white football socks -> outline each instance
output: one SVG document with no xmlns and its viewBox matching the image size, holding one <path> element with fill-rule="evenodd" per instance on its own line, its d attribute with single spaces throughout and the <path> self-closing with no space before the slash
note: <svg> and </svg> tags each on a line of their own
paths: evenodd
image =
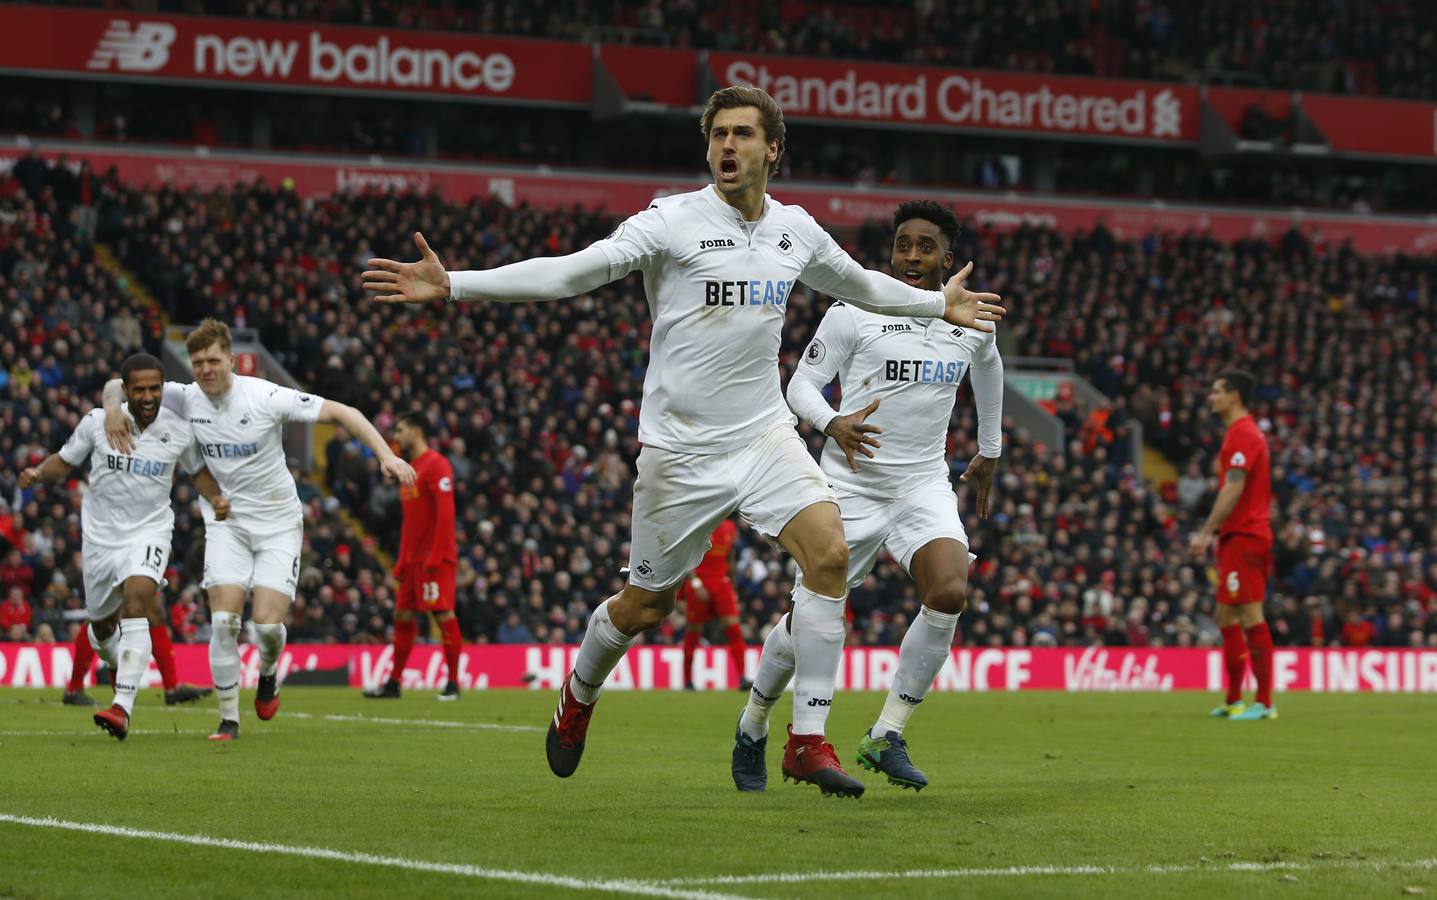
<svg viewBox="0 0 1437 900">
<path fill-rule="evenodd" d="M 276 674 L 278 661 L 286 644 L 287 632 L 285 624 L 265 624 L 253 623 L 254 632 L 260 660 L 260 675 L 268 677 Z"/>
<path fill-rule="evenodd" d="M 772 710 L 793 677 L 795 665 L 794 643 L 789 630 L 790 619 L 787 613 L 770 631 L 764 642 L 758 668 L 739 727 L 750 739 L 759 740 L 768 734 L 768 720 Z"/>
<path fill-rule="evenodd" d="M 877 722 L 871 727 L 870 736 L 876 739 L 891 731 L 902 734 L 908 720 L 929 689 L 950 654 L 959 615 L 939 612 L 924 605 L 910 626 L 901 645 L 896 674 Z"/>
<path fill-rule="evenodd" d="M 120 621 L 118 631 L 118 657 L 115 668 L 114 703 L 122 707 L 128 714 L 132 712 L 137 692 L 152 655 L 152 643 L 148 618 L 125 618 Z"/>
<path fill-rule="evenodd" d="M 92 623 L 87 626 L 87 637 L 90 644 L 102 661 L 111 669 L 117 669 L 117 656 L 121 632 L 117 629 L 107 638 L 103 640 L 99 639 Z"/>
<path fill-rule="evenodd" d="M 577 656 L 569 689 L 575 699 L 587 705 L 597 700 L 605 680 L 641 635 L 628 636 L 619 631 L 610 618 L 609 605 L 615 598 L 611 597 L 599 605 L 591 616 Z"/>
<path fill-rule="evenodd" d="M 830 597 L 817 594 L 801 583 L 795 586 L 792 613 L 792 638 L 794 647 L 793 712 L 792 733 L 803 735 L 822 734 L 831 705 L 838 671 L 841 664 L 846 629 L 845 616 L 846 592 L 843 597 Z"/>
<path fill-rule="evenodd" d="M 211 624 L 212 629 L 209 652 L 211 672 L 222 720 L 238 722 L 240 665 L 240 659 L 237 640 L 241 627 L 240 615 L 223 611 L 211 613 Z"/>
</svg>

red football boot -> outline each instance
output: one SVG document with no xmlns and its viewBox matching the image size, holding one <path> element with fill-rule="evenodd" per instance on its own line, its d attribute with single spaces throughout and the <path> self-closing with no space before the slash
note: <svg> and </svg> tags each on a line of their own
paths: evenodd
<svg viewBox="0 0 1437 900">
<path fill-rule="evenodd" d="M 221 720 L 216 732 L 208 737 L 208 740 L 216 742 L 225 741 L 232 741 L 238 739 L 238 722 L 230 720 Z"/>
<path fill-rule="evenodd" d="M 566 676 L 562 685 L 559 705 L 548 730 L 546 740 L 546 752 L 551 771 L 558 777 L 567 778 L 577 769 L 583 753 L 587 730 L 595 704 L 584 704 L 574 699 L 569 689 L 570 676 Z"/>
<path fill-rule="evenodd" d="M 280 702 L 276 676 L 260 676 L 254 703 L 257 717 L 261 720 L 271 720 L 279 710 Z"/>
<path fill-rule="evenodd" d="M 108 708 L 95 713 L 93 717 L 95 724 L 119 740 L 123 741 L 127 738 L 130 715 L 120 706 L 116 704 Z"/>
<path fill-rule="evenodd" d="M 789 734 L 781 766 L 783 778 L 798 783 L 810 783 L 818 786 L 824 796 L 861 797 L 866 787 L 862 782 L 846 773 L 841 766 L 832 744 L 826 741 L 823 735 L 795 735 L 790 724 L 788 730 Z"/>
</svg>

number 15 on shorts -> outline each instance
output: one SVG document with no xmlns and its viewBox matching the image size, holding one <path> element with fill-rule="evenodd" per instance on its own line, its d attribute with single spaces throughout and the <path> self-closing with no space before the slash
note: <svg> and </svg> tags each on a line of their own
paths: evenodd
<svg viewBox="0 0 1437 900">
<path fill-rule="evenodd" d="M 146 546 L 144 550 L 144 554 L 142 562 L 143 567 L 158 574 L 164 570 L 167 555 L 166 548 L 162 546 Z"/>
</svg>

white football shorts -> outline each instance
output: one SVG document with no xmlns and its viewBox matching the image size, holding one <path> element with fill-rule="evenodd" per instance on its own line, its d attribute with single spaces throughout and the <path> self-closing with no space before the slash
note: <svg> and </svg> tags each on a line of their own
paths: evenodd
<svg viewBox="0 0 1437 900">
<path fill-rule="evenodd" d="M 123 602 L 123 583 L 132 577 L 140 576 L 153 580 L 159 588 L 167 584 L 164 575 L 170 553 L 172 534 L 140 536 L 131 544 L 120 547 L 103 547 L 88 543 L 82 545 L 84 568 L 83 573 L 87 613 L 92 621 L 107 619 L 120 609 Z"/>
<path fill-rule="evenodd" d="M 818 502 L 838 502 L 833 489 L 791 424 L 782 422 L 748 445 L 725 453 L 709 454 L 680 453 L 649 446 L 642 448 L 637 461 L 638 475 L 634 486 L 629 581 L 638 587 L 657 592 L 673 586 L 696 567 L 709 545 L 709 537 L 717 524 L 737 510 L 747 522 L 764 535 L 775 538 L 800 511 Z"/>
<path fill-rule="evenodd" d="M 937 481 L 912 490 L 897 498 L 881 499 L 840 490 L 838 496 L 846 539 L 850 547 L 848 582 L 850 588 L 862 583 L 875 564 L 880 550 L 886 547 L 891 556 L 911 575 L 911 563 L 916 552 L 931 541 L 942 538 L 955 539 L 967 550 L 969 541 L 958 510 L 956 496 L 948 481 Z"/>
<path fill-rule="evenodd" d="M 293 599 L 296 592 L 303 537 L 302 519 L 275 530 L 260 531 L 229 521 L 207 523 L 203 588 L 207 590 L 216 585 L 236 585 L 248 590 L 258 586 L 273 589 Z"/>
</svg>

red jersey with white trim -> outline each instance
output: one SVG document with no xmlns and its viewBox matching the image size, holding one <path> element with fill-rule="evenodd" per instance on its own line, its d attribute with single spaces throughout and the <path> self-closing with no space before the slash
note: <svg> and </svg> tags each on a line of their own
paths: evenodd
<svg viewBox="0 0 1437 900">
<path fill-rule="evenodd" d="M 1242 493 L 1234 510 L 1220 526 L 1218 535 L 1247 534 L 1259 537 L 1269 542 L 1273 540 L 1270 519 L 1271 491 L 1269 448 L 1264 435 L 1252 416 L 1248 415 L 1236 421 L 1227 429 L 1218 459 L 1219 488 L 1226 484 L 1228 472 L 1233 469 L 1243 469 L 1246 474 Z"/>
<path fill-rule="evenodd" d="M 730 578 L 730 556 L 737 538 L 737 527 L 731 519 L 724 519 L 710 537 L 711 546 L 695 570 L 695 575 L 706 584 L 710 582 Z"/>
<path fill-rule="evenodd" d="M 434 567 L 454 564 L 457 559 L 455 526 L 454 478 L 451 463 L 431 447 L 411 462 L 417 476 L 414 486 L 399 488 L 403 516 L 400 553 L 396 565 L 396 570 L 415 565 Z"/>
</svg>

